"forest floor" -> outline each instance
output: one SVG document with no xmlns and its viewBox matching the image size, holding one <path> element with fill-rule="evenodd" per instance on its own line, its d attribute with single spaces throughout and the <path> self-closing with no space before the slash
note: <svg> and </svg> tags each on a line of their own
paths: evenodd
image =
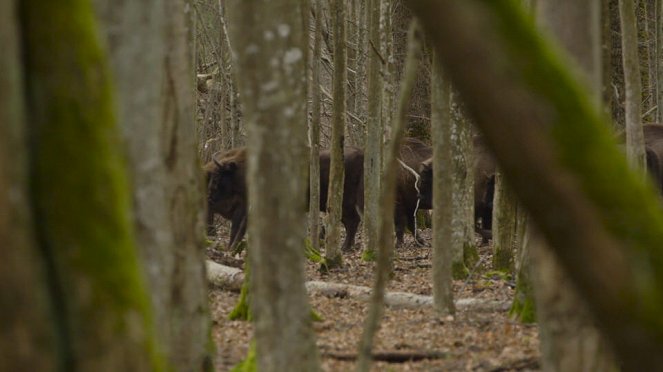
<svg viewBox="0 0 663 372">
<path fill-rule="evenodd" d="M 429 355 L 428 359 L 400 361 L 375 361 L 372 371 L 539 371 L 539 354 L 538 327 L 534 325 L 524 325 L 509 319 L 508 308 L 513 297 L 513 281 L 491 272 L 491 250 L 489 244 L 479 247 L 479 260 L 468 279 L 453 282 L 454 299 L 472 299 L 501 302 L 505 306 L 468 308 L 460 310 L 453 316 L 440 316 L 429 306 L 413 309 L 397 309 L 387 308 L 374 345 L 374 353 L 399 357 Z M 311 306 L 324 319 L 314 324 L 323 371 L 350 371 L 355 369 L 353 358 L 362 333 L 367 307 L 367 302 L 349 298 L 331 298 L 314 294 L 310 299 Z M 209 296 L 213 323 L 213 335 L 218 351 L 214 362 L 218 371 L 228 371 L 246 356 L 252 333 L 252 325 L 248 322 L 227 320 L 239 297 L 238 293 L 212 289 Z M 406 235 L 405 245 L 396 251 L 393 276 L 388 285 L 388 291 L 397 291 L 432 296 L 430 229 L 425 229 L 420 233 L 427 243 L 425 247 L 416 246 L 411 235 Z M 344 268 L 321 274 L 318 264 L 308 262 L 306 268 L 307 279 L 372 287 L 373 283 L 373 264 L 362 261 L 360 249 L 344 254 Z M 225 247 L 228 240 L 228 227 L 223 223 L 215 242 L 208 250 L 208 258 L 222 264 L 241 268 L 243 257 L 232 257 L 220 247 Z M 360 233 L 354 247 L 362 247 Z"/>
</svg>

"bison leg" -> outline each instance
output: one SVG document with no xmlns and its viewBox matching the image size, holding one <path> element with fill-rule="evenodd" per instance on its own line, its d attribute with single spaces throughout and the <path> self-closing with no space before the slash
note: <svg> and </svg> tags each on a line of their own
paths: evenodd
<svg viewBox="0 0 663 372">
<path fill-rule="evenodd" d="M 243 238 L 246 232 L 247 223 L 247 219 L 246 212 L 240 210 L 234 214 L 231 223 L 231 231 L 229 245 L 229 250 L 235 249 L 236 247 Z"/>
<path fill-rule="evenodd" d="M 408 213 L 407 216 L 407 224 L 408 228 L 412 233 L 416 245 L 420 246 L 424 246 L 424 241 L 417 233 L 415 224 L 416 220 L 414 215 L 414 211 L 411 212 L 413 213 Z"/>
<path fill-rule="evenodd" d="M 355 213 L 348 216 L 344 216 L 342 222 L 346 230 L 346 236 L 342 248 L 343 251 L 350 251 L 354 244 L 355 238 L 358 228 L 360 221 L 360 217 L 358 213 L 354 210 Z"/>
<path fill-rule="evenodd" d="M 208 210 L 206 218 L 207 228 L 207 234 L 208 236 L 212 236 L 216 235 L 216 229 L 214 223 L 214 213 L 210 210 Z"/>
<path fill-rule="evenodd" d="M 397 207 L 396 212 L 394 218 L 395 231 L 396 237 L 396 247 L 398 248 L 403 246 L 404 242 L 404 237 L 405 227 L 407 223 L 406 219 L 404 215 L 406 213 L 402 209 Z"/>
</svg>

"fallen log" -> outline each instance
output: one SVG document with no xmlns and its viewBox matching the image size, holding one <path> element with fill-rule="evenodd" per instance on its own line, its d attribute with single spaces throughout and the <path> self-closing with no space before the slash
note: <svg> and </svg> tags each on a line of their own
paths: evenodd
<svg viewBox="0 0 663 372">
<path fill-rule="evenodd" d="M 305 285 L 309 295 L 317 295 L 332 298 L 350 298 L 369 302 L 372 288 L 347 284 L 316 281 L 307 281 Z M 207 260 L 207 275 L 209 283 L 216 288 L 238 292 L 241 288 L 244 277 L 243 272 L 239 269 L 226 266 Z M 396 309 L 413 309 L 433 306 L 433 297 L 403 292 L 386 292 L 385 301 L 386 306 Z M 457 299 L 454 304 L 458 310 L 466 310 L 490 312 L 499 311 L 507 311 L 510 307 L 510 302 L 494 301 L 471 298 Z"/>
<path fill-rule="evenodd" d="M 381 361 L 389 363 L 401 363 L 419 361 L 429 359 L 441 359 L 448 358 L 450 354 L 446 353 L 433 351 L 399 351 L 397 352 L 375 352 L 371 354 L 372 360 L 377 361 Z M 357 357 L 357 353 L 326 352 L 322 352 L 321 356 L 343 361 L 354 361 Z"/>
</svg>

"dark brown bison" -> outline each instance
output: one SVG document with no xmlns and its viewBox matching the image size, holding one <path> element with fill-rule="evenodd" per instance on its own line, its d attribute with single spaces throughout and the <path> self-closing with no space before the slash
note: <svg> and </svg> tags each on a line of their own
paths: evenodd
<svg viewBox="0 0 663 372">
<path fill-rule="evenodd" d="M 208 235 L 214 235 L 213 219 L 216 213 L 231 221 L 231 229 L 229 247 L 233 247 L 240 242 L 246 232 L 247 222 L 247 207 L 246 166 L 246 152 L 244 148 L 227 150 L 217 159 L 215 158 L 205 166 L 205 170 L 207 178 L 207 217 Z"/>
<path fill-rule="evenodd" d="M 643 126 L 643 131 L 645 143 L 647 170 L 654 183 L 656 188 L 661 195 L 663 195 L 663 125 L 659 124 L 648 124 Z"/>
<path fill-rule="evenodd" d="M 394 216 L 395 230 L 397 241 L 396 245 L 400 247 L 403 243 L 406 226 L 412 233 L 417 244 L 423 244 L 423 240 L 416 235 L 415 218 L 415 213 L 417 208 L 418 196 L 418 192 L 416 187 L 417 177 L 415 174 L 418 170 L 421 163 L 432 156 L 432 148 L 416 138 L 405 138 L 400 148 L 399 155 L 399 169 L 397 174 L 396 195 Z"/>
<path fill-rule="evenodd" d="M 227 219 L 231 220 L 231 233 L 229 246 L 233 247 L 241 241 L 246 231 L 247 215 L 246 158 L 246 148 L 240 148 L 227 151 L 219 159 L 215 159 L 204 167 L 208 177 L 208 233 L 212 234 L 214 230 L 213 221 L 214 214 L 218 214 Z M 346 147 L 344 151 L 344 166 L 345 172 L 342 211 L 342 222 L 346 230 L 346 237 L 341 249 L 348 250 L 352 248 L 361 217 L 359 212 L 363 206 L 363 153 L 360 149 L 352 147 Z M 320 211 L 327 211 L 327 191 L 329 183 L 330 153 L 323 150 L 320 154 Z"/>
<path fill-rule="evenodd" d="M 495 176 L 496 164 L 494 159 L 479 137 L 475 137 L 473 142 L 474 148 L 474 161 L 473 165 L 474 175 L 474 207 L 475 213 L 474 217 L 475 225 L 475 229 L 482 237 L 484 244 L 491 236 L 493 201 L 495 186 Z M 420 173 L 419 197 L 421 209 L 432 209 L 432 180 L 433 176 L 432 165 L 432 157 L 420 163 L 418 169 Z"/>
</svg>

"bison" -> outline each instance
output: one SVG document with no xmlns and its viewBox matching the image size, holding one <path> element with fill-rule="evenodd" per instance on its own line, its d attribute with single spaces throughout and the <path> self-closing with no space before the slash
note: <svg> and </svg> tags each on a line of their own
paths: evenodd
<svg viewBox="0 0 663 372">
<path fill-rule="evenodd" d="M 241 241 L 246 231 L 247 215 L 246 157 L 246 148 L 240 148 L 226 151 L 219 159 L 215 159 L 205 166 L 208 181 L 208 233 L 212 234 L 214 229 L 213 224 L 214 215 L 218 214 L 231 221 L 231 233 L 229 247 L 233 247 Z M 342 248 L 347 251 L 352 248 L 360 220 L 360 211 L 363 207 L 363 153 L 360 149 L 347 146 L 344 150 L 344 166 L 345 172 L 342 211 L 342 222 L 346 230 L 346 236 Z M 329 183 L 330 155 L 329 151 L 321 151 L 320 156 L 320 211 L 327 211 L 327 191 Z"/>
<path fill-rule="evenodd" d="M 657 189 L 660 194 L 663 195 L 663 125 L 659 124 L 648 124 L 643 126 L 643 131 L 645 143 L 647 170 Z"/>
<path fill-rule="evenodd" d="M 473 164 L 474 176 L 474 213 L 475 229 L 482 237 L 484 244 L 491 236 L 493 201 L 495 186 L 495 178 L 496 164 L 494 159 L 479 137 L 475 137 L 473 141 L 474 149 L 474 160 Z M 419 196 L 420 204 L 420 208 L 425 209 L 432 209 L 432 179 L 433 175 L 432 166 L 432 158 L 428 158 L 419 165 L 418 169 L 420 173 Z"/>
<path fill-rule="evenodd" d="M 415 175 L 420 163 L 432 156 L 432 148 L 416 138 L 405 138 L 400 146 L 399 155 L 399 169 L 397 175 L 395 208 L 394 217 L 395 230 L 397 241 L 396 246 L 402 246 L 404 238 L 404 232 L 406 227 L 411 231 L 417 244 L 423 244 L 422 239 L 416 236 L 415 221 L 415 214 L 418 204 L 418 193 L 416 185 L 418 175 Z M 418 207 L 422 209 L 427 209 L 420 206 Z"/>
</svg>

